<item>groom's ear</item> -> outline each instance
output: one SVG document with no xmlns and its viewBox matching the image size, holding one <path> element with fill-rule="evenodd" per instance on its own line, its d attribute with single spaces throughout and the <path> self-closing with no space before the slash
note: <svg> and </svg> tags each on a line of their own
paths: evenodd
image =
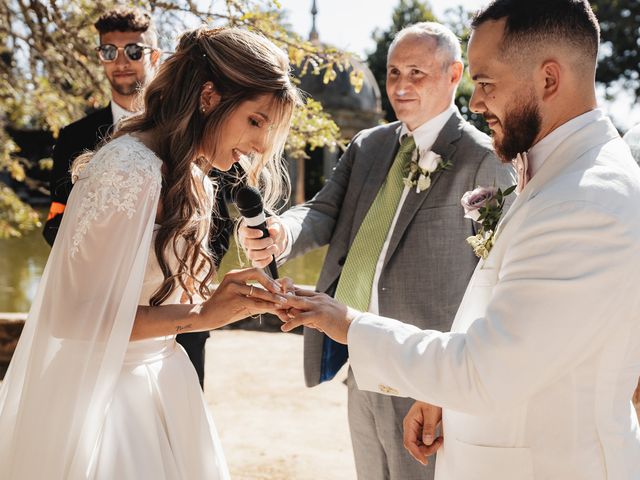
<svg viewBox="0 0 640 480">
<path fill-rule="evenodd" d="M 200 108 L 203 113 L 208 113 L 216 107 L 220 101 L 221 97 L 212 81 L 207 81 L 202 85 L 200 93 Z"/>
<path fill-rule="evenodd" d="M 562 78 L 562 67 L 556 60 L 546 60 L 541 66 L 539 72 L 540 84 L 542 88 L 542 93 L 541 97 L 543 101 L 549 100 L 556 96 L 560 89 Z"/>
</svg>

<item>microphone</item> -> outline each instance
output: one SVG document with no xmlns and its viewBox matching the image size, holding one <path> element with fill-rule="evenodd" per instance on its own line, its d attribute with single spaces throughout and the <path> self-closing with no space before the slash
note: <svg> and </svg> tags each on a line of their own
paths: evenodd
<svg viewBox="0 0 640 480">
<path fill-rule="evenodd" d="M 256 188 L 248 186 L 244 186 L 238 189 L 235 198 L 235 202 L 247 225 L 251 228 L 260 230 L 263 234 L 261 238 L 265 238 L 269 236 L 268 229 L 266 223 L 266 217 L 264 213 L 262 198 L 260 193 Z M 279 279 L 276 261 L 274 256 L 272 256 L 272 262 L 267 266 L 270 276 L 274 279 Z"/>
</svg>

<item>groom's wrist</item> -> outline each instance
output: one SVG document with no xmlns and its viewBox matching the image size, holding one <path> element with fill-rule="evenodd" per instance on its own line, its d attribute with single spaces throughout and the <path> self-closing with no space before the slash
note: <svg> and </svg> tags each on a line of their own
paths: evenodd
<svg viewBox="0 0 640 480">
<path fill-rule="evenodd" d="M 351 307 L 347 307 L 347 311 L 345 317 L 345 334 L 344 338 L 345 340 L 345 344 L 348 344 L 348 337 L 352 324 L 364 313 Z"/>
</svg>

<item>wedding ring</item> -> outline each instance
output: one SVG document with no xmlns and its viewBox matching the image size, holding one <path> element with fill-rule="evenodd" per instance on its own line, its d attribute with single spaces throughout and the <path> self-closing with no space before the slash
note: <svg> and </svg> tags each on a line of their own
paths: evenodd
<svg viewBox="0 0 640 480">
<path fill-rule="evenodd" d="M 254 286 L 252 285 L 250 286 L 250 290 L 248 296 L 249 297 L 251 297 L 253 294 Z"/>
</svg>

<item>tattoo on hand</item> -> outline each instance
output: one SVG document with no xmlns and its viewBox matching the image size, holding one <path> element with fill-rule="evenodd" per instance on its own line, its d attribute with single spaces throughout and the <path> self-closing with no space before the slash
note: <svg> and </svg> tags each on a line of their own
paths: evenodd
<svg viewBox="0 0 640 480">
<path fill-rule="evenodd" d="M 184 330 L 188 329 L 192 327 L 192 324 L 182 326 L 180 325 L 176 327 L 176 332 L 178 333 Z"/>
</svg>

